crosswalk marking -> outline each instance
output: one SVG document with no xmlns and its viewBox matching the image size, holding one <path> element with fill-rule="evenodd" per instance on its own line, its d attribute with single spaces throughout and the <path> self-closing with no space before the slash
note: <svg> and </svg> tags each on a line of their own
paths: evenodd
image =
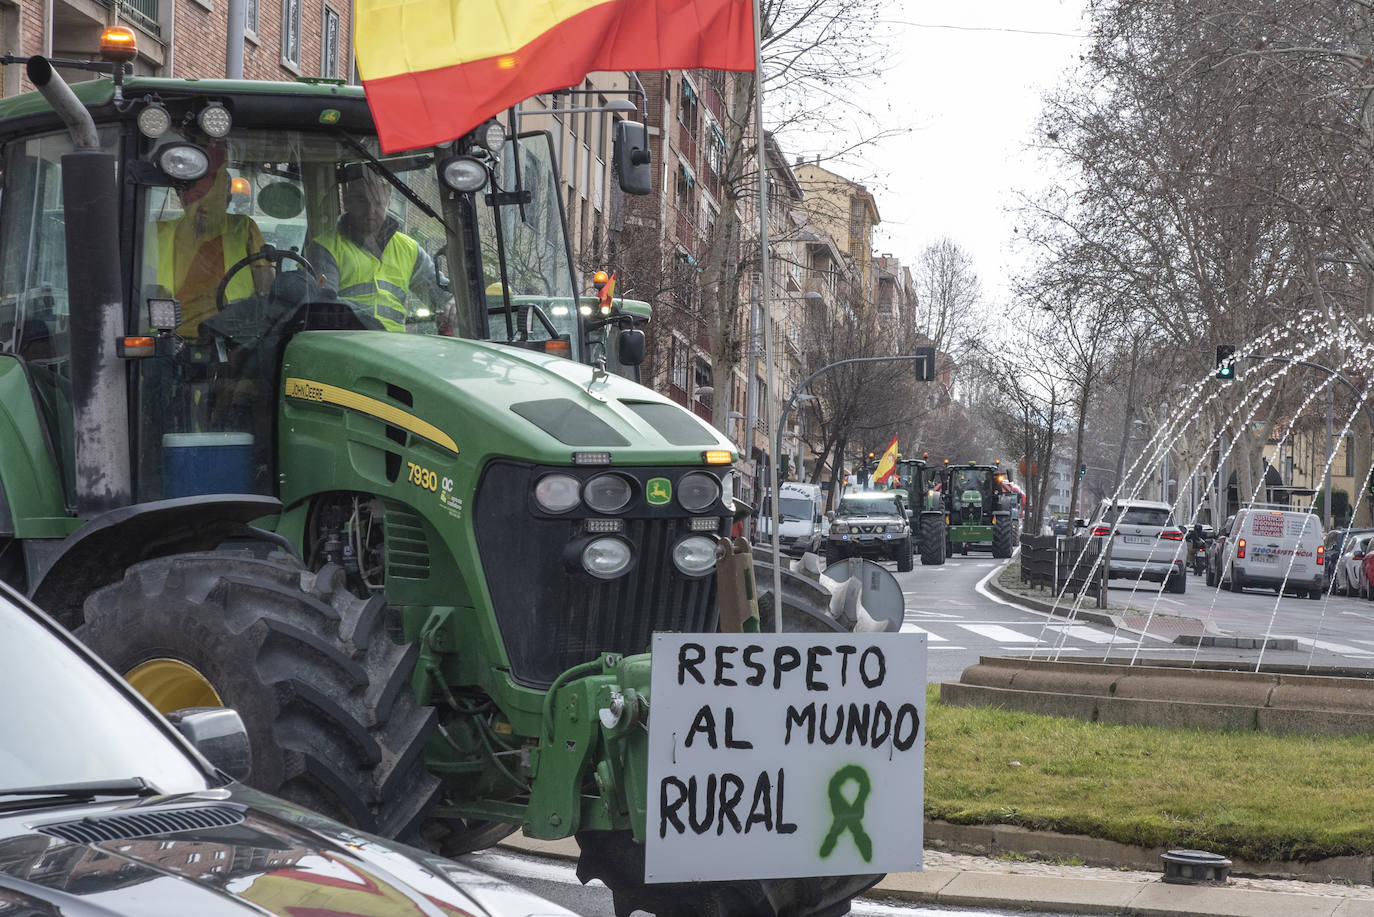
<svg viewBox="0 0 1374 917">
<path fill-rule="evenodd" d="M 1137 643 L 1138 641 L 1126 636 L 1096 629 L 1088 626 L 1079 624 L 1065 625 L 1052 624 L 1046 626 L 1045 630 L 1094 643 L 1123 645 Z"/>
<path fill-rule="evenodd" d="M 929 643 L 942 642 L 947 642 L 947 638 L 943 637 L 910 623 L 904 623 L 899 632 L 906 633 L 925 633 Z"/>
<path fill-rule="evenodd" d="M 1025 634 L 1000 625 L 992 624 L 961 624 L 957 626 L 990 640 L 1000 643 L 1037 643 L 1037 637 Z"/>
<path fill-rule="evenodd" d="M 1329 652 L 1347 656 L 1366 657 L 1374 655 L 1374 651 L 1368 648 L 1351 646 L 1350 645 L 1317 640 L 1299 636 L 1293 638 L 1300 644 Z"/>
</svg>

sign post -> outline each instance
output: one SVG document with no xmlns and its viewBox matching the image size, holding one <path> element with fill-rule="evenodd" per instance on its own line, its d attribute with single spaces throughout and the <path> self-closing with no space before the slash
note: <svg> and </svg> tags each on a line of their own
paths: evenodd
<svg viewBox="0 0 1374 917">
<path fill-rule="evenodd" d="M 922 860 L 926 663 L 926 634 L 788 634 L 656 634 L 653 641 L 645 882 L 652 883 L 886 873 L 920 869 Z"/>
</svg>

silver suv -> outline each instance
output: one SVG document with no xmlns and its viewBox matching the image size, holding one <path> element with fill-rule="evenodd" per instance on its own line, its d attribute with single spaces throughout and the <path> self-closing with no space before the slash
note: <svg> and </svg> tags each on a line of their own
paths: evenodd
<svg viewBox="0 0 1374 917">
<path fill-rule="evenodd" d="M 1132 500 L 1118 501 L 1102 500 L 1089 523 L 1089 533 L 1094 537 L 1111 539 L 1108 575 L 1113 578 L 1144 579 L 1163 583 L 1168 591 L 1180 594 L 1185 593 L 1187 551 L 1184 542 L 1184 530 L 1173 523 L 1170 504 L 1154 501 Z"/>
</svg>

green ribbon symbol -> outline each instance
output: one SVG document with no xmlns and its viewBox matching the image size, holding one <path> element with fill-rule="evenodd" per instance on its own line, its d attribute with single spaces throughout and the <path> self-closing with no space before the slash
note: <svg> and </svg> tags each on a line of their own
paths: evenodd
<svg viewBox="0 0 1374 917">
<path fill-rule="evenodd" d="M 865 862 L 871 862 L 872 852 L 872 840 L 864 830 L 862 822 L 866 800 L 871 790 L 870 780 L 865 770 L 857 765 L 847 765 L 836 772 L 829 782 L 828 792 L 829 802 L 834 819 L 819 851 L 821 857 L 826 858 L 833 852 L 840 837 L 846 830 L 853 834 L 854 842 Z M 852 780 L 857 786 L 853 801 L 847 800 L 842 789 Z"/>
</svg>

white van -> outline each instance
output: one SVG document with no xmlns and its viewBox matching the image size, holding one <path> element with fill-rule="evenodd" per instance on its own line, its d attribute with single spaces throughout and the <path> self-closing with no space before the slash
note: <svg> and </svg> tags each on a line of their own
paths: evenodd
<svg viewBox="0 0 1374 917">
<path fill-rule="evenodd" d="M 1252 505 L 1241 509 L 1224 523 L 1208 553 L 1207 581 L 1209 586 L 1225 586 L 1237 593 L 1250 586 L 1270 588 L 1316 599 L 1320 598 L 1325 580 L 1325 546 L 1320 519 L 1314 514 L 1278 506 Z"/>
<path fill-rule="evenodd" d="M 779 485 L 780 498 L 779 509 L 780 514 L 779 537 L 781 550 L 791 554 L 819 553 L 829 524 L 824 517 L 824 493 L 820 485 L 800 482 L 784 482 Z M 757 542 L 771 544 L 771 507 L 766 497 L 755 529 Z"/>
</svg>

